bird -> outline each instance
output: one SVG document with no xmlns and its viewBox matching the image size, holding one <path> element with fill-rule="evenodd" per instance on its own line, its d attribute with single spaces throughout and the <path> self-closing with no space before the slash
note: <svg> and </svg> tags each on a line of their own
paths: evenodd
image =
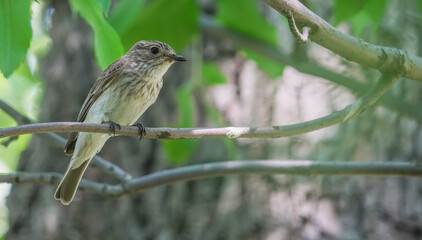
<svg viewBox="0 0 422 240">
<path fill-rule="evenodd" d="M 143 40 L 134 44 L 127 53 L 107 67 L 96 80 L 84 102 L 77 118 L 77 122 L 94 123 L 109 123 L 112 132 L 121 125 L 133 125 L 139 118 L 156 100 L 162 87 L 163 83 L 162 77 L 173 63 L 177 61 L 186 61 L 186 57 L 176 54 L 172 47 L 163 42 L 157 41 L 147 41 Z M 82 177 L 90 161 L 102 148 L 105 143 L 111 136 L 110 134 L 98 133 L 72 132 L 69 136 L 64 152 L 72 156 L 67 169 L 61 181 L 58 186 L 54 196 L 55 200 L 60 200 L 62 204 L 67 205 L 71 203 L 74 197 Z"/>
</svg>

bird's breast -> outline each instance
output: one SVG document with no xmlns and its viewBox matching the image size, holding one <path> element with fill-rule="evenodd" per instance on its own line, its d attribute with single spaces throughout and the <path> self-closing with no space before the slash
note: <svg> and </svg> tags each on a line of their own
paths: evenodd
<svg viewBox="0 0 422 240">
<path fill-rule="evenodd" d="M 162 86 L 162 79 L 142 78 L 132 78 L 122 79 L 109 87 L 108 89 L 104 91 L 91 108 L 88 115 L 96 115 L 99 117 L 89 117 L 91 122 L 113 121 L 123 125 L 131 125 L 144 113 L 147 108 L 155 102 L 159 94 L 159 92 Z"/>
</svg>

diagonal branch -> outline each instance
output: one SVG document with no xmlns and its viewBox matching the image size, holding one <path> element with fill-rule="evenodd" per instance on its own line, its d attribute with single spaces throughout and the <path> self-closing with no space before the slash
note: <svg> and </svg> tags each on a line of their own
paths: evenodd
<svg viewBox="0 0 422 240">
<path fill-rule="evenodd" d="M 309 38 L 316 43 L 351 61 L 380 70 L 382 72 L 387 72 L 397 74 L 403 77 L 407 77 L 416 80 L 422 81 L 422 58 L 420 57 L 408 54 L 406 51 L 394 48 L 378 46 L 348 35 L 341 32 L 332 26 L 308 9 L 297 0 L 262 0 L 282 14 L 290 13 L 297 25 L 310 27 L 312 31 L 309 34 Z"/>
<path fill-rule="evenodd" d="M 300 160 L 252 160 L 248 161 L 237 161 L 210 163 L 189 166 L 166 170 L 133 179 L 123 183 L 114 185 L 98 183 L 83 179 L 80 184 L 80 188 L 92 192 L 109 197 L 118 197 L 143 192 L 150 189 L 179 182 L 233 175 L 257 174 L 268 175 L 284 174 L 289 175 L 320 176 L 347 176 L 402 177 L 422 177 L 422 166 L 416 163 L 400 162 L 332 162 Z M 0 174 L 0 182 L 7 183 L 25 183 L 55 185 L 59 182 L 62 175 L 57 173 L 34 173 L 19 172 L 10 174 Z"/>
<path fill-rule="evenodd" d="M 132 176 L 118 166 L 108 161 L 97 155 L 95 155 L 90 165 L 99 169 L 112 176 L 113 176 L 121 181 L 126 181 L 132 178 Z M 34 124 L 36 122 L 21 114 L 12 107 L 5 102 L 0 99 L 0 109 L 2 109 L 14 119 L 17 123 L 22 124 Z M 60 149 L 63 149 L 67 141 L 64 138 L 57 134 L 49 132 L 41 135 L 41 138 L 48 142 L 53 146 Z"/>
<path fill-rule="evenodd" d="M 328 127 L 345 121 L 361 114 L 383 96 L 383 95 L 398 78 L 397 76 L 385 74 L 380 77 L 376 85 L 365 95 L 354 103 L 349 105 L 341 110 L 320 118 L 291 125 L 266 127 L 235 127 L 213 128 L 145 128 L 146 132 L 145 138 L 166 139 L 186 139 L 209 138 L 275 138 L 292 136 L 306 133 Z M 105 124 L 83 123 L 62 122 L 58 123 L 44 123 L 25 125 L 0 129 L 0 138 L 26 134 L 53 132 L 82 132 L 109 133 L 109 125 Z M 138 136 L 139 132 L 137 127 L 129 126 L 122 126 L 122 128 L 115 131 L 117 135 Z"/>
<path fill-rule="evenodd" d="M 279 50 L 274 48 L 273 46 L 269 46 L 264 43 L 243 36 L 227 29 L 219 25 L 208 17 L 202 15 L 201 20 L 201 27 L 205 33 L 221 39 L 229 39 L 237 45 L 249 48 L 283 64 L 291 66 L 301 72 L 322 78 L 347 88 L 353 92 L 359 93 L 363 93 L 368 89 L 367 85 L 351 78 L 329 70 L 322 67 L 310 61 L 298 61 L 293 58 L 286 55 Z M 396 111 L 403 115 L 411 117 L 420 123 L 422 123 L 422 111 L 419 111 L 419 106 L 408 102 L 388 92 L 380 99 L 380 103 L 391 109 Z"/>
</svg>

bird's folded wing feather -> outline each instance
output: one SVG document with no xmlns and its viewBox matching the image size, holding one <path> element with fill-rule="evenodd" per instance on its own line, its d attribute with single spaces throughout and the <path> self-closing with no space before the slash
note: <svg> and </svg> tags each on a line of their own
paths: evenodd
<svg viewBox="0 0 422 240">
<path fill-rule="evenodd" d="M 93 104 L 106 89 L 115 81 L 122 71 L 126 61 L 122 58 L 112 63 L 108 68 L 106 68 L 100 76 L 95 82 L 93 86 L 89 92 L 87 97 L 78 116 L 77 122 L 83 122 L 86 117 L 88 112 Z M 76 141 L 78 137 L 78 132 L 72 132 L 69 136 L 68 141 L 65 147 L 64 152 L 67 154 L 72 154 L 74 150 Z"/>
</svg>

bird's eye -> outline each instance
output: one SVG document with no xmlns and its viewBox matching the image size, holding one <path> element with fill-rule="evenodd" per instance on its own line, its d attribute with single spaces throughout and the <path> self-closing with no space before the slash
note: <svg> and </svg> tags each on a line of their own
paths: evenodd
<svg viewBox="0 0 422 240">
<path fill-rule="evenodd" d="M 152 54 L 156 54 L 159 53 L 159 49 L 156 47 L 152 47 L 150 50 L 150 51 Z"/>
</svg>

